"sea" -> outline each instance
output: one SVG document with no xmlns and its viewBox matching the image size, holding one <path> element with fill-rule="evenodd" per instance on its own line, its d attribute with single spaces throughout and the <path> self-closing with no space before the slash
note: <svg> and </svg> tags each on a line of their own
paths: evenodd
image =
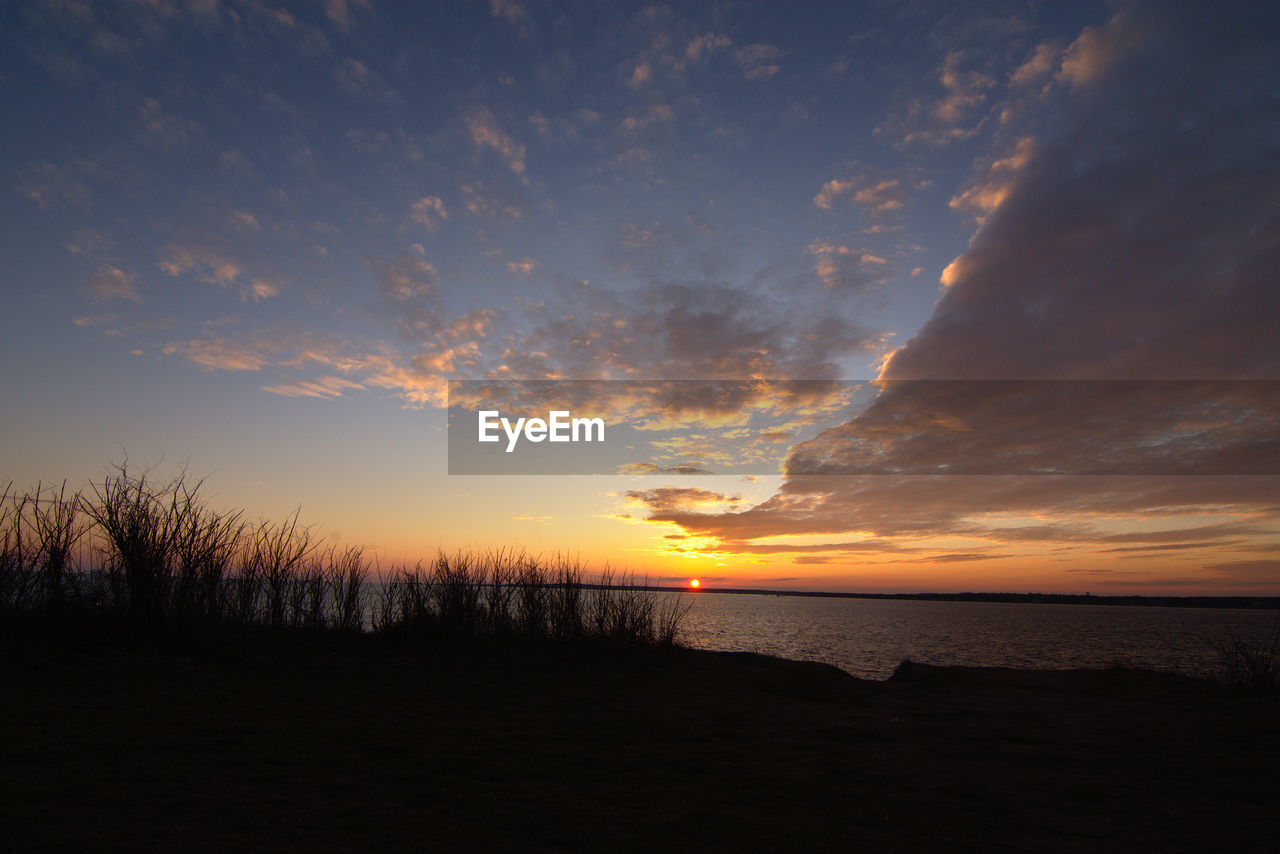
<svg viewBox="0 0 1280 854">
<path fill-rule="evenodd" d="M 1134 606 L 966 602 L 783 596 L 764 594 L 712 594 L 703 592 L 680 595 L 679 603 L 691 605 L 682 625 L 681 642 L 696 648 L 754 652 L 787 658 L 825 662 L 864 679 L 886 680 L 904 660 L 939 665 L 1055 669 L 1104 668 L 1114 665 L 1197 674 L 1212 673 L 1218 661 L 1213 642 L 1231 632 L 1246 638 L 1263 638 L 1279 618 L 1276 611 Z"/>
</svg>

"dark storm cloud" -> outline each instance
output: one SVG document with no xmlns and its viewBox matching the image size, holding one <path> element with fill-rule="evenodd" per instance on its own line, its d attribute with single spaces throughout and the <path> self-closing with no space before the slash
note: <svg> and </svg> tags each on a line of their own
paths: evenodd
<svg viewBox="0 0 1280 854">
<path fill-rule="evenodd" d="M 1183 8 L 1139 4 L 1120 9 L 1106 25 L 1087 30 L 1058 57 L 1046 102 L 1063 103 L 1045 139 L 1022 144 L 971 245 L 943 274 L 945 290 L 929 322 L 886 364 L 883 379 L 1060 380 L 1280 380 L 1280 306 L 1275 285 L 1280 253 L 1280 59 L 1274 48 L 1280 20 L 1261 6 Z M 1056 398 L 1070 383 L 1034 382 L 994 395 L 995 383 L 890 384 L 869 411 L 800 448 L 792 471 L 821 471 L 823 459 L 839 466 L 874 453 L 905 471 L 963 471 L 975 460 L 1112 460 L 1116 472 L 1143 471 L 1172 430 L 1190 437 L 1178 452 L 1209 463 L 1205 470 L 1251 472 L 1260 448 L 1274 462 L 1277 431 L 1274 384 L 1187 383 L 1101 384 L 1069 413 Z M 1255 522 L 1257 531 L 1275 536 L 1276 479 L 1265 477 L 1025 477 L 789 478 L 778 494 L 755 508 L 728 514 L 666 513 L 662 519 L 733 544 L 776 535 L 860 531 L 884 537 L 959 534 L 998 540 L 1020 536 L 997 519 L 1019 514 L 1072 520 L 1035 531 L 1035 539 L 1076 543 L 1103 540 L 1109 532 L 1092 526 L 1098 516 L 1130 519 L 1225 514 Z M 1251 400 L 1250 391 L 1266 391 L 1267 401 Z"/>
<path fill-rule="evenodd" d="M 972 245 L 943 275 L 948 286 L 929 322 L 890 362 L 884 376 L 895 379 L 1194 378 L 1280 378 L 1280 346 L 1274 332 L 1280 317 L 1280 301 L 1275 298 L 1275 272 L 1280 266 L 1280 105 L 1280 55 L 1275 50 L 1278 18 L 1260 6 L 1181 10 L 1166 5 L 1122 11 L 1105 27 L 1087 32 L 1067 54 L 1056 78 L 1071 91 L 1058 135 L 1037 144 Z"/>
<path fill-rule="evenodd" d="M 800 474 L 1280 474 L 1280 382 L 1247 381 L 890 381 L 867 412 L 796 447 L 787 471 Z"/>
<path fill-rule="evenodd" d="M 1145 536 L 1163 542 L 1181 525 L 1190 537 L 1200 526 L 1179 522 L 1180 517 L 1222 515 L 1242 518 L 1258 534 L 1276 535 L 1274 520 L 1280 512 L 1274 476 L 1127 477 L 950 475 L 898 477 L 790 477 L 779 492 L 763 503 L 740 512 L 717 514 L 670 512 L 654 518 L 659 521 L 675 523 L 688 533 L 715 537 L 734 545 L 764 538 L 791 535 L 837 535 L 855 532 L 897 543 L 896 538 L 926 538 L 951 535 L 1001 542 L 1086 544 L 1106 542 L 1112 533 L 1096 523 L 1100 519 L 1150 522 L 1167 516 L 1167 527 Z M 1050 513 L 1062 521 L 1033 525 L 1012 521 Z"/>
</svg>

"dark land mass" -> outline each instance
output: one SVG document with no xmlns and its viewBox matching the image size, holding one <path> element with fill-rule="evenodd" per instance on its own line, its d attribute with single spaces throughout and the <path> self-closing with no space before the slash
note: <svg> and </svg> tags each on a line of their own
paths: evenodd
<svg viewBox="0 0 1280 854">
<path fill-rule="evenodd" d="M 828 666 L 751 655 L 684 651 L 539 655 L 531 652 L 431 659 L 356 652 L 298 650 L 207 659 L 108 652 L 0 649 L 5 700 L 0 705 L 0 850 L 273 851 L 565 850 L 1106 851 L 1275 851 L 1280 830 L 1280 708 L 1275 699 L 1225 695 L 1186 677 L 1124 670 L 1042 672 L 905 666 L 887 683 L 861 681 Z"/>
<path fill-rule="evenodd" d="M 1280 597 L 1240 596 L 1172 596 L 989 592 L 931 593 L 877 593 L 802 591 L 744 588 L 724 588 L 705 586 L 695 590 L 685 587 L 661 587 L 663 591 L 691 593 L 695 595 L 716 594 L 742 594 L 826 598 L 846 598 L 961 602 L 1098 605 L 1271 610 L 1280 610 Z"/>
</svg>

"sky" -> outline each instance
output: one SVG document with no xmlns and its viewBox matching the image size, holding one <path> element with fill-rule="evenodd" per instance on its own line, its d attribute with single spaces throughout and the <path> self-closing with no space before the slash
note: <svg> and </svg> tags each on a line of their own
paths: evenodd
<svg viewBox="0 0 1280 854">
<path fill-rule="evenodd" d="M 1280 15 L 1275 3 L 611 3 L 186 0 L 0 2 L 0 285 L 0 479 L 22 488 L 63 480 L 79 489 L 125 460 L 162 478 L 186 467 L 213 505 L 275 520 L 295 511 L 330 543 L 365 545 L 381 569 L 458 549 L 525 548 L 675 583 L 849 591 L 981 590 L 1254 595 L 1280 594 L 1280 280 Z M 632 443 L 585 474 L 459 474 L 447 431 L 451 380 L 496 384 L 551 380 Z"/>
</svg>

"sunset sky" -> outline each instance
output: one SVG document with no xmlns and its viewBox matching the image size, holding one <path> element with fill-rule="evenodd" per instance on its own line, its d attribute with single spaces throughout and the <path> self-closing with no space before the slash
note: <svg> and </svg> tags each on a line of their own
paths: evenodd
<svg viewBox="0 0 1280 854">
<path fill-rule="evenodd" d="M 123 459 L 167 477 L 186 465 L 215 506 L 277 519 L 295 510 L 331 543 L 367 545 L 382 567 L 461 548 L 519 547 L 711 586 L 883 591 L 946 590 L 1280 595 L 1280 11 L 1274 3 L 607 3 L 194 0 L 39 0 L 0 4 L 0 283 L 0 482 L 88 484 Z M 451 474 L 445 430 L 449 380 L 622 380 L 590 404 L 662 443 L 664 456 L 594 474 Z M 713 400 L 672 381 L 830 380 L 829 395 L 797 395 L 765 382 Z M 849 468 L 873 443 L 882 471 Z M 708 452 L 715 430 L 739 450 Z"/>
</svg>

